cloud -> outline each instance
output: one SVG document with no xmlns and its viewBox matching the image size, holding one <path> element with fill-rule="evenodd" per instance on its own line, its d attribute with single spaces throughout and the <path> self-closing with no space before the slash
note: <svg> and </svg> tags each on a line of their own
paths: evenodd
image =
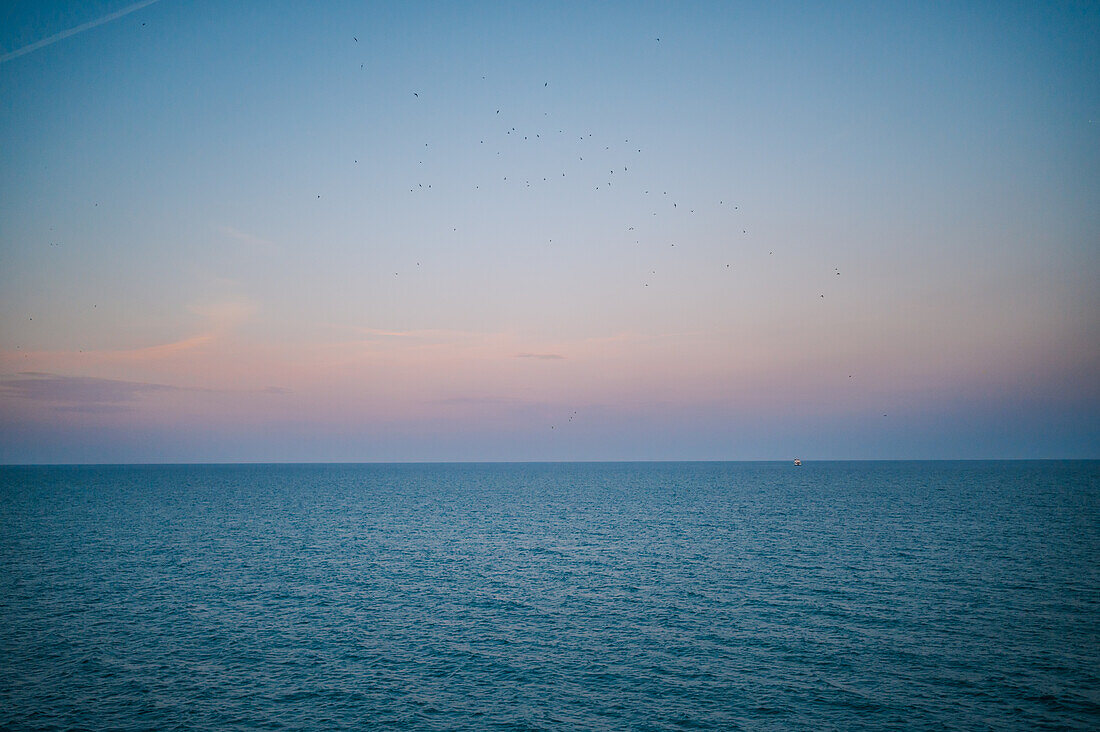
<svg viewBox="0 0 1100 732">
<path fill-rule="evenodd" d="M 420 329 L 397 331 L 360 327 L 352 327 L 354 331 L 360 334 L 366 340 L 405 339 L 411 341 L 434 343 L 474 340 L 482 340 L 494 338 L 504 335 L 500 333 L 446 329 Z"/>
<path fill-rule="evenodd" d="M 181 391 L 185 389 L 164 384 L 128 381 L 91 377 L 73 377 L 39 373 L 0 380 L 0 394 L 27 400 L 57 404 L 56 409 L 62 411 L 95 412 L 101 413 L 122 411 L 129 408 L 121 405 L 132 403 L 149 394 Z"/>
<path fill-rule="evenodd" d="M 149 359 L 157 359 L 173 355 L 180 352 L 190 350 L 213 341 L 214 336 L 210 334 L 204 334 L 183 340 L 136 349 L 108 352 L 93 352 L 108 356 L 114 356 L 124 359 L 142 360 Z"/>
<path fill-rule="evenodd" d="M 16 363 L 61 370 L 86 370 L 91 364 L 109 365 L 125 364 L 131 366 L 189 358 L 194 359 L 216 355 L 219 346 L 258 311 L 257 303 L 245 298 L 198 303 L 187 308 L 204 321 L 198 334 L 180 340 L 135 348 L 116 350 L 18 351 L 0 351 L 0 363 L 12 368 Z M 21 369 L 22 375 L 53 375 L 42 371 L 28 374 L 29 369 Z"/>
<path fill-rule="evenodd" d="M 82 405 L 60 406 L 54 407 L 54 411 L 96 414 L 113 414 L 133 411 L 133 407 L 115 404 L 88 404 Z"/>
<path fill-rule="evenodd" d="M 514 357 L 521 358 L 543 360 L 565 360 L 565 356 L 553 353 L 519 353 Z"/>
<path fill-rule="evenodd" d="M 0 56 L 0 63 L 4 63 L 21 56 L 101 25 L 124 16 L 148 6 L 159 0 L 143 0 L 117 11 L 58 33 Z"/>
<path fill-rule="evenodd" d="M 258 310 L 256 303 L 246 298 L 233 299 L 192 305 L 189 310 L 208 319 L 208 328 L 214 334 L 220 335 L 232 330 L 249 320 Z"/>
<path fill-rule="evenodd" d="M 233 227 L 223 225 L 218 227 L 219 232 L 229 237 L 244 243 L 258 247 L 265 250 L 274 250 L 278 249 L 277 245 L 268 240 L 246 232 L 241 231 Z"/>
<path fill-rule="evenodd" d="M 389 331 L 380 329 L 366 328 L 357 328 L 355 329 L 367 339 L 386 338 L 409 338 L 417 336 L 424 331 Z"/>
<path fill-rule="evenodd" d="M 188 310 L 206 319 L 205 332 L 182 340 L 125 351 L 99 352 L 105 356 L 112 356 L 125 360 L 134 360 L 139 361 L 160 359 L 208 345 L 213 344 L 245 323 L 257 312 L 257 304 L 244 298 L 192 305 Z"/>
<path fill-rule="evenodd" d="M 0 397 L 9 397 L 56 405 L 52 408 L 58 412 L 113 413 L 128 411 L 145 396 L 156 394 L 181 392 L 226 394 L 239 393 L 292 394 L 294 390 L 280 386 L 270 386 L 258 389 L 210 389 L 198 387 L 184 387 L 152 382 L 141 382 L 93 377 L 62 376 L 44 372 L 20 372 L 16 377 L 0 378 Z"/>
<path fill-rule="evenodd" d="M 443 405 L 507 405 L 511 406 L 528 404 L 520 399 L 506 397 L 484 396 L 470 396 L 468 397 L 451 397 L 432 400 L 432 403 Z"/>
</svg>

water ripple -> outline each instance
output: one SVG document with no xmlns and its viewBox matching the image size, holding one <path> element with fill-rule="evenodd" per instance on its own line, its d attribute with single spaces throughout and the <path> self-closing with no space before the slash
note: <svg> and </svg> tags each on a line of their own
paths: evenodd
<svg viewBox="0 0 1100 732">
<path fill-rule="evenodd" d="M 964 463 L 661 464 L 70 467 L 0 469 L 0 728 L 9 729 L 599 729 L 1097 729 L 1100 715 L 1100 463 Z"/>
</svg>

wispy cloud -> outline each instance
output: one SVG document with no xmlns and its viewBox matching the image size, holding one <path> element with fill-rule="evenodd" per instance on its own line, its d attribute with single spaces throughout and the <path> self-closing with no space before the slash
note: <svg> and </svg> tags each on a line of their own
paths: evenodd
<svg viewBox="0 0 1100 732">
<path fill-rule="evenodd" d="M 266 250 L 274 250 L 279 249 L 277 245 L 269 240 L 237 229 L 233 227 L 224 225 L 217 228 L 219 232 L 228 237 L 247 244 Z"/>
<path fill-rule="evenodd" d="M 366 338 L 370 339 L 387 338 L 408 338 L 415 337 L 422 331 L 392 331 L 380 329 L 366 328 L 356 328 L 355 330 Z"/>
<path fill-rule="evenodd" d="M 243 298 L 195 304 L 188 309 L 202 319 L 201 331 L 196 335 L 165 343 L 126 349 L 89 349 L 54 351 L 0 351 L 0 364 L 10 369 L 18 363 L 28 368 L 18 369 L 25 375 L 32 375 L 25 372 L 36 367 L 40 370 L 44 368 L 70 371 L 85 371 L 92 366 L 109 366 L 123 364 L 134 366 L 153 365 L 159 362 L 172 363 L 216 356 L 219 348 L 239 327 L 249 321 L 258 310 L 256 302 Z"/>
<path fill-rule="evenodd" d="M 148 6 L 159 0 L 143 0 L 117 11 L 58 33 L 0 56 L 0 64 L 34 51 L 122 17 Z"/>
<path fill-rule="evenodd" d="M 57 406 L 52 409 L 57 412 L 85 413 L 86 414 L 113 414 L 129 412 L 133 411 L 133 407 L 121 404 L 88 404 L 84 405 L 79 405 Z"/>
<path fill-rule="evenodd" d="M 0 394 L 41 402 L 56 403 L 59 409 L 70 411 L 119 411 L 115 409 L 106 410 L 102 407 L 132 403 L 147 394 L 179 391 L 183 388 L 162 384 L 119 380 L 91 377 L 78 377 L 36 373 L 0 380 Z"/>
<path fill-rule="evenodd" d="M 157 359 L 169 356 L 185 351 L 189 351 L 212 341 L 214 336 L 209 334 L 205 334 L 173 342 L 135 349 L 120 351 L 108 352 L 121 359 L 136 360 Z"/>
<path fill-rule="evenodd" d="M 116 366 L 121 364 L 138 367 L 164 362 L 173 362 L 181 356 L 185 358 L 193 354 L 206 352 L 205 347 L 215 343 L 217 335 L 208 333 L 177 341 L 131 349 L 105 350 L 28 351 L 24 352 L 0 351 L 0 363 L 10 367 L 25 360 L 36 365 L 71 370 L 83 370 L 92 366 Z M 49 373 L 39 371 L 20 371 L 21 376 L 53 376 Z"/>
<path fill-rule="evenodd" d="M 436 404 L 456 406 L 457 405 L 507 405 L 512 406 L 526 404 L 528 403 L 516 398 L 493 396 L 463 396 L 461 397 L 451 397 L 436 399 L 431 402 Z"/>
<path fill-rule="evenodd" d="M 564 360 L 566 357 L 562 355 L 553 353 L 520 353 L 515 356 L 517 358 L 544 360 Z"/>
<path fill-rule="evenodd" d="M 500 333 L 444 329 L 417 329 L 398 331 L 360 327 L 353 327 L 353 330 L 368 340 L 385 339 L 401 339 L 422 341 L 439 342 L 461 340 L 480 340 L 500 337 L 505 334 Z"/>
<path fill-rule="evenodd" d="M 45 372 L 27 371 L 19 373 L 13 377 L 0 377 L 0 397 L 10 397 L 54 404 L 55 411 L 95 413 L 110 413 L 130 410 L 129 406 L 147 395 L 180 392 L 218 394 L 240 394 L 255 393 L 284 395 L 293 393 L 292 389 L 280 386 L 269 386 L 261 388 L 231 389 L 213 389 L 95 377 L 57 375 Z"/>
</svg>

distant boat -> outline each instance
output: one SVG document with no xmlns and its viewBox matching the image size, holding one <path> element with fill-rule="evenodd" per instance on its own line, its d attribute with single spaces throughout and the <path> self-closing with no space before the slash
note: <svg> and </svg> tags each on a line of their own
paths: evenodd
<svg viewBox="0 0 1100 732">
<path fill-rule="evenodd" d="M 795 459 L 794 461 L 794 465 L 797 466 L 801 466 L 802 464 L 801 460 L 799 459 Z"/>
</svg>

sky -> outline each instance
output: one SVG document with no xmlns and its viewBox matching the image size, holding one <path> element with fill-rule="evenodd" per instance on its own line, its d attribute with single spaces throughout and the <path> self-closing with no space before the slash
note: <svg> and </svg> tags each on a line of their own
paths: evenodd
<svg viewBox="0 0 1100 732">
<path fill-rule="evenodd" d="M 1096 3 L 350 3 L 16 0 L 0 8 L 0 463 L 293 461 L 926 459 L 1100 458 L 1100 6 Z"/>
</svg>

